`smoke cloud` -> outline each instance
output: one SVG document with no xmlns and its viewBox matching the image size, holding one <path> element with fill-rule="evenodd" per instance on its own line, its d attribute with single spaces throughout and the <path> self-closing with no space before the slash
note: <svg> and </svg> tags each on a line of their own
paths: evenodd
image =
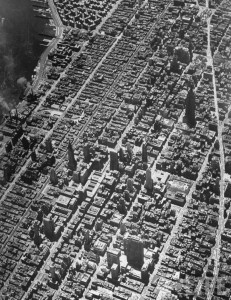
<svg viewBox="0 0 231 300">
<path fill-rule="evenodd" d="M 0 29 L 0 47 L 5 47 L 6 43 L 6 34 L 5 34 L 3 25 L 1 22 Z"/>
<path fill-rule="evenodd" d="M 14 82 L 15 66 L 14 57 L 13 59 L 12 51 L 9 51 L 11 52 L 7 55 L 5 55 L 3 56 L 4 70 L 5 74 L 4 75 L 5 78 L 3 79 L 9 81 L 9 83 L 13 84 Z"/>
<path fill-rule="evenodd" d="M 4 114 L 8 113 L 10 110 L 10 108 L 7 102 L 0 93 L 0 123 L 2 122 Z"/>
<path fill-rule="evenodd" d="M 4 114 L 6 114 L 16 105 L 17 93 L 15 82 L 15 65 L 16 67 L 15 61 L 13 55 L 12 49 L 9 49 L 9 46 L 7 42 L 7 35 L 4 29 L 4 24 L 2 21 L 0 24 L 0 67 L 1 65 L 0 72 L 0 122 L 1 124 Z"/>
<path fill-rule="evenodd" d="M 44 32 L 47 27 L 47 21 L 34 17 L 33 9 L 31 1 L 19 0 L 0 0 L 0 116 L 4 112 L 15 107 L 19 101 L 19 96 L 22 95 L 26 88 L 30 86 L 25 78 L 30 79 L 39 57 L 45 48 L 41 46 L 41 42 L 38 33 Z"/>
<path fill-rule="evenodd" d="M 25 90 L 28 85 L 28 82 L 26 78 L 25 77 L 21 77 L 17 80 L 17 84 L 18 86 L 21 90 Z"/>
<path fill-rule="evenodd" d="M 0 112 L 2 110 L 9 111 L 10 109 L 9 105 L 8 104 L 0 94 Z"/>
</svg>

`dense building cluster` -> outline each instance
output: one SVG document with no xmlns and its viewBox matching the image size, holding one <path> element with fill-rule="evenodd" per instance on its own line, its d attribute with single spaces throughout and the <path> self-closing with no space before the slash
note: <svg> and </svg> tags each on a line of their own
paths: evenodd
<svg viewBox="0 0 231 300">
<path fill-rule="evenodd" d="M 229 44 L 231 30 L 230 1 L 159 0 L 78 1 L 67 0 L 53 2 L 65 27 L 64 36 L 49 55 L 44 79 L 35 93 L 29 93 L 24 101 L 9 115 L 1 126 L 0 141 L 0 299 L 35 299 L 39 300 L 52 299 L 120 299 L 129 300 L 174 299 L 178 300 L 229 299 L 231 294 L 230 281 L 230 271 L 231 215 L 230 210 L 231 188 L 231 171 L 230 58 Z"/>
</svg>

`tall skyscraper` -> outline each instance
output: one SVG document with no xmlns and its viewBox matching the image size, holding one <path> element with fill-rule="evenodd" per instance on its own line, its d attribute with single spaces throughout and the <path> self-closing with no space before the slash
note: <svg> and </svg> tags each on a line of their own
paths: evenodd
<svg viewBox="0 0 231 300">
<path fill-rule="evenodd" d="M 50 266 L 50 273 L 52 281 L 55 281 L 56 277 L 55 270 L 56 269 L 54 263 L 51 263 Z"/>
<path fill-rule="evenodd" d="M 35 245 L 39 246 L 40 243 L 42 239 L 41 238 L 39 231 L 39 222 L 38 220 L 34 221 L 33 225 L 34 235 L 33 239 L 35 244 Z"/>
<path fill-rule="evenodd" d="M 127 181 L 127 188 L 129 192 L 133 192 L 134 188 L 133 187 L 133 179 L 132 178 L 128 178 Z"/>
<path fill-rule="evenodd" d="M 127 152 L 130 158 L 132 158 L 133 152 L 133 150 L 131 144 L 128 142 L 126 146 L 127 146 Z"/>
<path fill-rule="evenodd" d="M 124 149 L 121 147 L 120 146 L 119 155 L 120 161 L 123 162 L 125 157 Z"/>
<path fill-rule="evenodd" d="M 37 160 L 37 156 L 35 151 L 33 150 L 31 153 L 31 157 L 32 161 L 36 161 Z"/>
<path fill-rule="evenodd" d="M 24 135 L 21 139 L 22 144 L 25 150 L 26 148 L 26 150 L 29 149 L 30 144 L 30 140 L 25 136 Z"/>
<path fill-rule="evenodd" d="M 119 274 L 119 265 L 115 264 L 113 264 L 111 268 L 111 276 L 113 281 L 117 281 Z"/>
<path fill-rule="evenodd" d="M 119 164 L 118 158 L 118 154 L 117 151 L 112 150 L 111 152 L 110 150 L 110 170 L 118 170 Z"/>
<path fill-rule="evenodd" d="M 56 172 L 54 168 L 51 168 L 50 173 L 50 179 L 51 183 L 55 185 L 56 184 L 58 183 L 58 178 Z"/>
<path fill-rule="evenodd" d="M 68 149 L 68 166 L 71 170 L 75 170 L 76 168 L 76 161 L 74 155 L 74 151 L 72 146 L 69 140 Z"/>
<path fill-rule="evenodd" d="M 146 175 L 145 188 L 149 190 L 152 190 L 153 188 L 153 181 L 151 171 L 152 170 L 148 168 L 146 171 Z"/>
<path fill-rule="evenodd" d="M 116 264 L 120 266 L 120 261 L 121 251 L 119 249 L 113 248 L 111 248 L 107 250 L 107 260 L 109 268 L 115 263 Z"/>
<path fill-rule="evenodd" d="M 126 230 L 126 226 L 125 222 L 121 222 L 120 225 L 120 234 L 123 234 L 121 235 L 125 234 Z"/>
<path fill-rule="evenodd" d="M 3 164 L 3 169 L 4 179 L 6 182 L 9 181 L 11 174 L 11 168 L 9 163 L 8 162 Z"/>
<path fill-rule="evenodd" d="M 50 138 L 48 138 L 45 142 L 47 152 L 51 153 L 53 151 L 53 147 L 52 142 Z"/>
<path fill-rule="evenodd" d="M 180 72 L 179 71 L 179 64 L 178 60 L 177 55 L 174 55 L 172 61 L 170 65 L 170 71 L 176 73 Z"/>
<path fill-rule="evenodd" d="M 49 238 L 53 238 L 54 236 L 55 226 L 54 221 L 51 216 L 46 216 L 48 217 L 44 217 L 43 220 L 44 234 Z"/>
<path fill-rule="evenodd" d="M 128 236 L 124 238 L 124 251 L 127 258 L 128 263 L 132 266 L 140 267 L 143 265 L 144 257 L 144 245 L 142 240 L 139 236 L 131 235 L 128 234 Z"/>
<path fill-rule="evenodd" d="M 141 276 L 142 280 L 144 283 L 148 283 L 149 275 L 148 268 L 149 270 L 149 263 L 147 260 L 143 265 L 141 269 Z"/>
<path fill-rule="evenodd" d="M 142 145 L 142 160 L 143 162 L 147 162 L 147 144 L 145 141 Z"/>
<path fill-rule="evenodd" d="M 193 85 L 191 85 L 189 90 L 188 93 L 186 100 L 186 104 L 185 113 L 186 121 L 189 127 L 194 127 L 196 123 L 195 118 L 195 95 L 193 89 Z"/>
<path fill-rule="evenodd" d="M 87 142 L 85 142 L 83 146 L 83 149 L 84 161 L 89 161 L 90 159 L 90 144 Z"/>
</svg>

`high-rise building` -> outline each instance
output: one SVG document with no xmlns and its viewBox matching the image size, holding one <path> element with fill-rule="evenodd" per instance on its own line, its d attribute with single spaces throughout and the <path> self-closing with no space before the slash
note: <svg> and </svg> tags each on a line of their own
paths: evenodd
<svg viewBox="0 0 231 300">
<path fill-rule="evenodd" d="M 35 245 L 39 246 L 40 243 L 42 239 L 41 238 L 39 231 L 39 222 L 37 219 L 35 222 L 34 220 L 33 227 L 34 234 L 33 238 Z"/>
<path fill-rule="evenodd" d="M 74 151 L 72 146 L 70 142 L 69 141 L 68 148 L 68 166 L 71 170 L 75 170 L 76 168 L 76 161 L 74 155 Z"/>
<path fill-rule="evenodd" d="M 35 151 L 33 150 L 31 153 L 31 157 L 32 161 L 36 161 L 37 160 L 37 156 Z"/>
<path fill-rule="evenodd" d="M 144 257 L 144 245 L 142 240 L 139 236 L 135 235 L 130 235 L 128 234 L 124 239 L 124 251 L 127 258 L 128 263 L 132 266 L 140 267 L 143 265 Z"/>
<path fill-rule="evenodd" d="M 44 233 L 47 237 L 52 239 L 54 236 L 55 226 L 54 221 L 51 216 L 46 216 L 48 217 L 44 217 L 43 220 Z"/>
<path fill-rule="evenodd" d="M 11 167 L 9 163 L 4 163 L 3 165 L 4 179 L 6 182 L 9 181 L 10 177 L 12 173 L 11 171 Z"/>
<path fill-rule="evenodd" d="M 103 224 L 103 220 L 100 218 L 99 217 L 96 221 L 95 225 L 95 229 L 96 231 L 100 231 L 102 228 Z"/>
<path fill-rule="evenodd" d="M 126 146 L 127 146 L 127 152 L 130 158 L 132 158 L 133 154 L 133 150 L 131 144 L 128 142 Z"/>
<path fill-rule="evenodd" d="M 118 279 L 119 273 L 119 266 L 118 265 L 114 263 L 111 268 L 111 276 L 113 281 L 116 281 Z"/>
<path fill-rule="evenodd" d="M 120 250 L 115 248 L 112 248 L 107 250 L 107 261 L 109 268 L 114 264 L 116 264 L 120 266 L 120 260 L 121 252 Z"/>
<path fill-rule="evenodd" d="M 185 113 L 186 121 L 189 127 L 194 127 L 196 123 L 195 118 L 195 95 L 193 90 L 193 86 L 191 85 L 189 90 L 188 93 L 186 100 L 186 104 Z"/>
<path fill-rule="evenodd" d="M 148 270 L 149 268 L 149 263 L 147 260 L 143 265 L 141 269 L 141 278 L 144 283 L 147 283 L 149 278 L 149 274 Z"/>
<path fill-rule="evenodd" d="M 120 234 L 123 234 L 121 235 L 125 234 L 126 230 L 126 224 L 123 222 L 121 222 L 120 225 Z"/>
<path fill-rule="evenodd" d="M 145 141 L 142 145 L 142 160 L 143 162 L 147 162 L 147 144 Z"/>
<path fill-rule="evenodd" d="M 83 147 L 84 162 L 85 161 L 89 161 L 90 159 L 90 144 L 87 142 L 86 142 Z"/>
<path fill-rule="evenodd" d="M 111 152 L 110 150 L 110 170 L 118 170 L 119 164 L 118 158 L 118 154 L 117 151 L 112 150 Z"/>
<path fill-rule="evenodd" d="M 52 142 L 50 138 L 48 138 L 45 142 L 47 152 L 51 153 L 53 151 L 53 147 Z"/>
<path fill-rule="evenodd" d="M 174 55 L 170 66 L 170 70 L 171 72 L 178 73 L 179 71 L 179 64 L 178 60 L 177 55 Z"/>
<path fill-rule="evenodd" d="M 146 171 L 146 175 L 145 188 L 149 190 L 152 190 L 153 188 L 153 181 L 151 171 L 152 170 L 148 168 Z"/>
<path fill-rule="evenodd" d="M 125 156 L 124 149 L 121 147 L 120 146 L 119 155 L 120 161 L 122 161 L 123 163 Z"/>
<path fill-rule="evenodd" d="M 117 203 L 117 207 L 118 211 L 122 214 L 126 214 L 127 210 L 125 201 L 124 197 L 120 197 L 118 202 Z"/>
<path fill-rule="evenodd" d="M 50 267 L 50 273 L 52 281 L 55 281 L 56 277 L 55 270 L 56 269 L 54 263 L 51 262 Z"/>
<path fill-rule="evenodd" d="M 133 192 L 134 188 L 133 187 L 133 179 L 132 178 L 128 178 L 127 181 L 127 188 L 129 192 Z"/>
<path fill-rule="evenodd" d="M 26 148 L 26 150 L 29 149 L 30 144 L 30 140 L 24 135 L 21 139 L 22 144 L 25 150 Z"/>
<path fill-rule="evenodd" d="M 56 184 L 58 183 L 58 178 L 56 172 L 54 168 L 51 168 L 50 173 L 50 179 L 51 183 L 55 185 Z"/>
</svg>

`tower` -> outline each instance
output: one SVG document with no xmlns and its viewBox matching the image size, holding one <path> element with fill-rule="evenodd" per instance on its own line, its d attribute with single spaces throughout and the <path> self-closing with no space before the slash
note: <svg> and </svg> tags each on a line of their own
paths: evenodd
<svg viewBox="0 0 231 300">
<path fill-rule="evenodd" d="M 186 121 L 189 127 L 194 127 L 196 123 L 195 118 L 195 95 L 193 90 L 193 86 L 191 85 L 189 90 L 188 93 L 186 100 L 186 104 L 185 113 Z"/>
<path fill-rule="evenodd" d="M 37 160 L 37 156 L 35 151 L 32 151 L 31 153 L 31 157 L 32 161 L 36 161 Z"/>
<path fill-rule="evenodd" d="M 147 144 L 145 141 L 142 145 L 142 160 L 143 162 L 147 162 Z"/>
<path fill-rule="evenodd" d="M 120 146 L 119 155 L 120 161 L 123 162 L 125 157 L 124 149 L 121 147 Z"/>
<path fill-rule="evenodd" d="M 133 179 L 132 178 L 128 178 L 127 181 L 127 188 L 129 192 L 133 192 L 134 188 L 133 190 Z"/>
<path fill-rule="evenodd" d="M 114 264 L 116 264 L 120 266 L 120 262 L 121 250 L 115 248 L 111 248 L 107 250 L 107 261 L 109 268 Z"/>
<path fill-rule="evenodd" d="M 146 171 L 146 175 L 145 188 L 149 190 L 152 190 L 153 186 L 153 181 L 151 173 L 151 169 L 148 168 Z"/>
<path fill-rule="evenodd" d="M 88 142 L 84 144 L 83 149 L 84 161 L 89 161 L 90 159 L 90 145 Z"/>
<path fill-rule="evenodd" d="M 124 239 L 124 251 L 127 257 L 127 260 L 129 264 L 133 266 L 140 267 L 143 265 L 144 257 L 144 247 L 142 239 L 138 236 L 133 235 L 129 235 L 125 238 Z"/>
<path fill-rule="evenodd" d="M 49 217 L 45 217 L 43 218 L 44 234 L 49 238 L 53 238 L 54 236 L 55 225 L 53 220 L 51 216 L 47 216 Z"/>
<path fill-rule="evenodd" d="M 51 263 L 50 266 L 50 271 L 49 269 L 52 281 L 55 281 L 56 277 L 55 271 L 55 267 L 54 263 Z"/>
<path fill-rule="evenodd" d="M 50 179 L 51 183 L 55 185 L 56 184 L 58 183 L 58 178 L 54 168 L 51 168 L 50 173 Z"/>
<path fill-rule="evenodd" d="M 39 222 L 40 221 L 36 220 L 33 225 L 34 235 L 33 239 L 35 244 L 35 246 L 36 244 L 38 247 L 41 242 L 41 237 L 39 231 Z"/>
<path fill-rule="evenodd" d="M 125 234 L 126 230 L 126 224 L 123 222 L 121 222 L 120 225 L 120 234 L 123 234 L 121 235 Z"/>
<path fill-rule="evenodd" d="M 23 136 L 21 139 L 21 141 L 23 145 L 24 149 L 28 150 L 30 145 L 30 142 L 26 136 Z"/>
<path fill-rule="evenodd" d="M 102 228 L 103 224 L 103 220 L 100 218 L 99 217 L 96 221 L 95 226 L 95 231 L 100 231 Z"/>
<path fill-rule="evenodd" d="M 172 61 L 170 65 L 170 71 L 176 73 L 180 72 L 179 71 L 179 65 L 177 55 L 174 55 Z"/>
<path fill-rule="evenodd" d="M 110 150 L 110 170 L 118 170 L 119 164 L 118 157 L 118 153 L 116 151 L 112 150 L 111 152 Z"/>
<path fill-rule="evenodd" d="M 127 210 L 125 202 L 125 199 L 122 197 L 120 197 L 119 200 L 118 204 L 117 202 L 117 207 L 118 211 L 122 214 L 126 214 Z"/>
<path fill-rule="evenodd" d="M 127 152 L 130 158 L 132 158 L 133 152 L 131 144 L 128 142 L 126 146 L 127 146 Z"/>
<path fill-rule="evenodd" d="M 68 147 L 68 166 L 71 170 L 75 170 L 76 168 L 76 161 L 74 155 L 74 151 L 72 146 L 69 140 Z"/>
<path fill-rule="evenodd" d="M 141 278 L 144 283 L 147 283 L 149 278 L 149 274 L 148 270 L 149 268 L 149 263 L 147 260 L 143 265 L 141 269 Z"/>
<path fill-rule="evenodd" d="M 119 274 L 119 265 L 114 263 L 111 267 L 111 276 L 113 281 L 117 281 Z"/>
<path fill-rule="evenodd" d="M 3 169 L 4 179 L 6 182 L 9 181 L 9 180 L 11 176 L 12 171 L 11 173 L 11 168 L 9 163 L 4 163 L 3 165 Z"/>
<path fill-rule="evenodd" d="M 53 149 L 52 143 L 50 138 L 48 138 L 45 142 L 47 152 L 52 153 Z"/>
</svg>

